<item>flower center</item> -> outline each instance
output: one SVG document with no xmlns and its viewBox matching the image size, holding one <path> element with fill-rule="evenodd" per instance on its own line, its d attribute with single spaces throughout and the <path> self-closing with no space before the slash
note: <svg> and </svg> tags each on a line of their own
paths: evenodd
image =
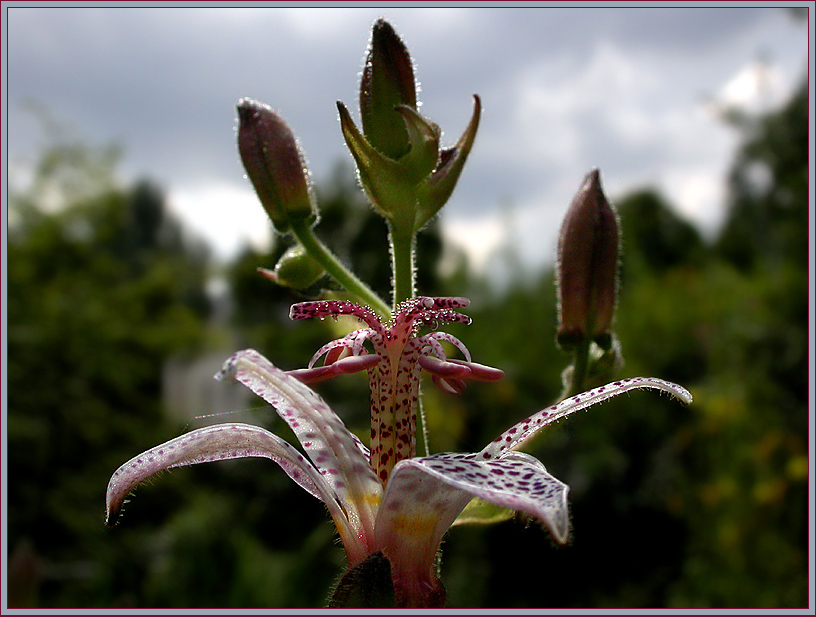
<svg viewBox="0 0 816 617">
<path fill-rule="evenodd" d="M 394 466 L 401 460 L 414 457 L 416 452 L 416 418 L 420 368 L 433 374 L 434 383 L 444 391 L 458 394 L 464 387 L 464 379 L 495 381 L 503 376 L 502 371 L 472 363 L 467 349 L 458 339 L 446 333 L 436 331 L 417 337 L 418 327 L 425 325 L 435 328 L 441 323 L 471 323 L 470 318 L 454 310 L 468 305 L 467 299 L 418 297 L 399 304 L 390 323 L 385 326 L 370 309 L 345 301 L 328 301 L 306 302 L 293 305 L 290 316 L 294 319 L 336 317 L 343 315 L 354 316 L 368 326 L 324 346 L 316 353 L 307 369 L 289 372 L 308 384 L 341 374 L 367 370 L 369 375 L 371 411 L 370 465 L 384 486 Z M 442 340 L 451 344 L 463 353 L 466 361 L 448 360 L 441 344 Z M 365 346 L 365 341 L 370 341 L 373 354 Z M 313 366 L 322 356 L 323 366 Z"/>
</svg>

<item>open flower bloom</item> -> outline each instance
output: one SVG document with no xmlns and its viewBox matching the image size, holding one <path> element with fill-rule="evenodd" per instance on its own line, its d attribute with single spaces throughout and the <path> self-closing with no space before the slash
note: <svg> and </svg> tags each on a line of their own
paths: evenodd
<svg viewBox="0 0 816 617">
<path fill-rule="evenodd" d="M 398 607 L 441 607 L 444 602 L 444 589 L 436 575 L 434 561 L 442 536 L 473 497 L 538 518 L 561 543 L 568 537 L 567 486 L 549 474 L 537 459 L 513 450 L 540 429 L 578 410 L 636 388 L 656 388 L 689 403 L 692 397 L 684 388 L 658 379 L 637 378 L 618 381 L 560 402 L 514 425 L 478 453 L 445 453 L 415 458 L 413 438 L 406 435 L 413 427 L 418 370 L 428 369 L 444 389 L 460 390 L 464 378 L 492 380 L 502 377 L 500 371 L 472 363 L 463 344 L 439 331 L 415 337 L 417 325 L 443 321 L 468 321 L 453 309 L 464 305 L 464 299 L 418 298 L 403 304 L 389 329 L 367 310 L 346 302 L 314 302 L 293 306 L 293 317 L 319 317 L 344 314 L 356 316 L 370 326 L 323 347 L 315 357 L 327 356 L 323 366 L 286 373 L 252 349 L 238 352 L 226 362 L 217 377 L 232 377 L 273 406 L 294 432 L 305 454 L 264 428 L 239 423 L 215 425 L 190 432 L 133 458 L 114 472 L 107 490 L 107 524 L 115 522 L 124 500 L 136 486 L 162 470 L 204 462 L 247 457 L 266 457 L 276 462 L 298 484 L 325 504 L 336 526 L 346 552 L 349 570 L 379 552 L 388 559 Z M 305 382 L 357 370 L 369 370 L 372 388 L 372 447 L 366 448 L 331 409 Z M 450 341 L 465 354 L 466 361 L 448 360 L 439 342 Z M 369 352 L 364 341 L 372 341 Z"/>
</svg>

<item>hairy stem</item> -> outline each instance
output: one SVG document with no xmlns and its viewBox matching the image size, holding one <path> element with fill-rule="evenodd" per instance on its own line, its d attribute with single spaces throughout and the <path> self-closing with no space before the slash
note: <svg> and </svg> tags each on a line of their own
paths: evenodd
<svg viewBox="0 0 816 617">
<path fill-rule="evenodd" d="M 412 232 L 395 231 L 394 226 L 391 224 L 389 233 L 392 255 L 393 289 L 393 310 L 402 302 L 415 296 L 415 289 L 414 246 L 415 237 Z"/>
<path fill-rule="evenodd" d="M 357 297 L 360 302 L 369 306 L 382 316 L 390 316 L 390 310 L 386 303 L 372 290 L 341 263 L 337 258 L 315 235 L 311 227 L 305 221 L 291 222 L 292 231 L 305 249 L 325 270 L 331 276 L 351 294 Z"/>
<path fill-rule="evenodd" d="M 565 393 L 564 399 L 583 392 L 586 388 L 586 382 L 591 340 L 585 336 L 575 349 L 573 369 L 570 385 Z"/>
</svg>

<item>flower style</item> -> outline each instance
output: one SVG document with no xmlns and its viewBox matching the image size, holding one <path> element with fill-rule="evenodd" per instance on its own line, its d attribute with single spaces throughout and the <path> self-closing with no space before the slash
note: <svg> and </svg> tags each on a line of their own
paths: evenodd
<svg viewBox="0 0 816 617">
<path fill-rule="evenodd" d="M 470 319 L 452 309 L 466 305 L 461 298 L 417 298 L 402 305 L 388 329 L 369 310 L 347 302 L 306 302 L 292 307 L 293 318 L 353 315 L 369 326 L 320 348 L 314 358 L 326 357 L 322 366 L 287 372 L 278 368 L 253 349 L 241 351 L 229 358 L 216 378 L 232 377 L 273 406 L 297 436 L 306 456 L 286 441 L 262 428 L 241 423 L 221 424 L 195 430 L 132 458 L 114 473 L 107 489 L 107 525 L 115 523 L 127 495 L 139 484 L 162 470 L 205 462 L 247 457 L 266 457 L 276 462 L 294 481 L 325 504 L 335 524 L 346 552 L 349 572 L 373 556 L 387 558 L 397 607 L 442 607 L 446 593 L 435 572 L 434 559 L 443 535 L 473 497 L 538 518 L 560 543 L 566 541 L 569 529 L 567 502 L 568 486 L 550 475 L 536 458 L 514 450 L 534 433 L 566 416 L 634 388 L 652 388 L 668 392 L 688 404 L 692 396 L 680 386 L 654 378 L 626 379 L 580 394 L 543 410 L 512 427 L 478 453 L 444 453 L 415 458 L 412 433 L 415 414 L 416 385 L 420 367 L 431 372 L 437 384 L 445 390 L 460 391 L 465 379 L 496 380 L 502 372 L 473 363 L 463 343 L 440 331 L 415 337 L 418 325 L 447 321 L 468 323 Z M 307 383 L 358 370 L 369 370 L 372 391 L 372 443 L 370 452 Z M 447 359 L 439 342 L 448 341 L 465 354 L 465 361 Z M 366 350 L 365 341 L 371 341 L 373 352 Z"/>
</svg>

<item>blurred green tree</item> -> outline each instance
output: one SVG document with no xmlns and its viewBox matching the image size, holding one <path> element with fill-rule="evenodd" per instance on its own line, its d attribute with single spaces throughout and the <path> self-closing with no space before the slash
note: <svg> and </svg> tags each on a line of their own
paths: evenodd
<svg viewBox="0 0 816 617">
<path fill-rule="evenodd" d="M 710 245 L 653 190 L 641 190 L 617 200 L 623 231 L 622 288 L 616 325 L 626 363 L 621 376 L 656 375 L 688 386 L 696 400 L 686 411 L 641 394 L 612 401 L 545 434 L 531 446 L 533 453 L 570 486 L 574 533 L 569 548 L 555 548 L 539 530 L 511 523 L 457 529 L 449 536 L 444 566 L 451 605 L 472 607 L 787 608 L 807 606 L 808 261 L 807 90 L 804 84 L 786 106 L 743 125 L 745 135 L 729 176 L 728 217 L 718 237 Z M 479 357 L 491 365 L 511 367 L 506 382 L 490 386 L 490 393 L 464 397 L 469 426 L 486 430 L 475 442 L 531 412 L 531 395 L 556 397 L 554 330 L 552 275 L 544 272 L 538 284 L 517 285 L 491 306 L 473 307 L 474 324 L 465 336 L 471 350 L 483 348 Z"/>
<path fill-rule="evenodd" d="M 10 553 L 26 549 L 40 566 L 23 576 L 23 594 L 10 587 L 10 604 L 45 606 L 110 606 L 127 602 L 121 585 L 133 565 L 126 544 L 133 550 L 142 529 L 112 540 L 101 527 L 104 490 L 109 475 L 125 457 L 156 441 L 162 419 L 160 399 L 163 362 L 171 355 L 200 349 L 210 305 L 205 290 L 208 254 L 205 246 L 185 239 L 178 222 L 168 214 L 162 191 L 147 181 L 122 189 L 114 176 L 116 154 L 109 148 L 92 148 L 76 142 L 57 143 L 44 152 L 27 187 L 10 195 L 8 247 L 8 524 Z"/>
<path fill-rule="evenodd" d="M 684 513 L 690 533 L 682 579 L 673 586 L 669 602 L 675 606 L 794 608 L 807 606 L 808 506 L 808 340 L 808 266 L 808 127 L 809 113 L 807 85 L 804 81 L 784 107 L 743 124 L 745 138 L 729 177 L 729 216 L 713 248 L 720 257 L 701 273 L 695 297 L 700 299 L 695 331 L 705 351 L 705 374 L 697 386 L 699 405 L 695 404 L 694 423 L 686 426 L 686 445 L 682 457 L 689 479 L 677 506 Z"/>
<path fill-rule="evenodd" d="M 745 143 L 740 149 L 728 179 L 729 185 L 728 205 L 730 214 L 716 243 L 717 251 L 731 263 L 743 270 L 755 268 L 773 268 L 786 262 L 806 264 L 808 255 L 808 236 L 801 231 L 807 227 L 809 211 L 807 207 L 809 179 L 807 164 L 809 130 L 808 121 L 810 109 L 807 88 L 803 84 L 782 111 L 758 117 L 740 116 L 733 122 L 743 132 Z"/>
<path fill-rule="evenodd" d="M 571 546 L 559 549 L 536 527 L 512 523 L 457 527 L 448 535 L 442 571 L 451 607 L 559 608 L 793 608 L 807 604 L 807 389 L 808 315 L 807 90 L 803 85 L 787 106 L 744 125 L 745 136 L 729 177 L 729 216 L 714 243 L 708 243 L 653 190 L 642 190 L 617 200 L 625 247 L 616 331 L 626 360 L 622 376 L 648 374 L 676 381 L 692 389 L 696 402 L 686 410 L 649 393 L 623 397 L 547 432 L 530 447 L 555 475 L 570 484 L 574 532 Z M 9 217 L 9 470 L 10 596 L 20 606 L 312 607 L 321 602 L 343 561 L 330 524 L 320 506 L 267 461 L 243 461 L 183 470 L 142 491 L 124 525 L 107 534 L 102 527 L 102 500 L 109 473 L 130 456 L 169 437 L 159 400 L 161 366 L 170 355 L 195 352 L 207 341 L 206 252 L 190 244 L 164 206 L 161 191 L 148 182 L 125 188 L 116 185 L 110 152 L 68 145 L 46 151 L 29 190 L 13 195 Z M 507 370 L 503 383 L 473 385 L 458 398 L 424 388 L 432 451 L 477 449 L 505 428 L 557 398 L 566 357 L 556 350 L 553 272 L 515 281 L 500 292 L 464 268 L 444 277 L 436 265 L 447 250 L 433 224 L 419 239 L 419 292 L 479 297 L 467 311 L 475 323 L 449 330 L 466 341 L 476 360 Z M 271 267 L 288 246 L 281 236 L 267 254 L 247 250 L 227 271 L 234 306 L 232 326 L 240 347 L 254 346 L 285 368 L 301 367 L 319 346 L 353 324 L 289 321 L 288 305 L 318 291 L 325 280 L 300 294 L 274 285 L 257 274 L 257 266 Z M 318 190 L 322 219 L 316 232 L 384 297 L 388 297 L 389 271 L 384 227 L 343 170 Z M 365 441 L 368 412 L 365 376 L 358 375 L 319 384 L 317 389 Z M 252 419 L 291 439 L 275 414 L 249 402 Z"/>
</svg>

